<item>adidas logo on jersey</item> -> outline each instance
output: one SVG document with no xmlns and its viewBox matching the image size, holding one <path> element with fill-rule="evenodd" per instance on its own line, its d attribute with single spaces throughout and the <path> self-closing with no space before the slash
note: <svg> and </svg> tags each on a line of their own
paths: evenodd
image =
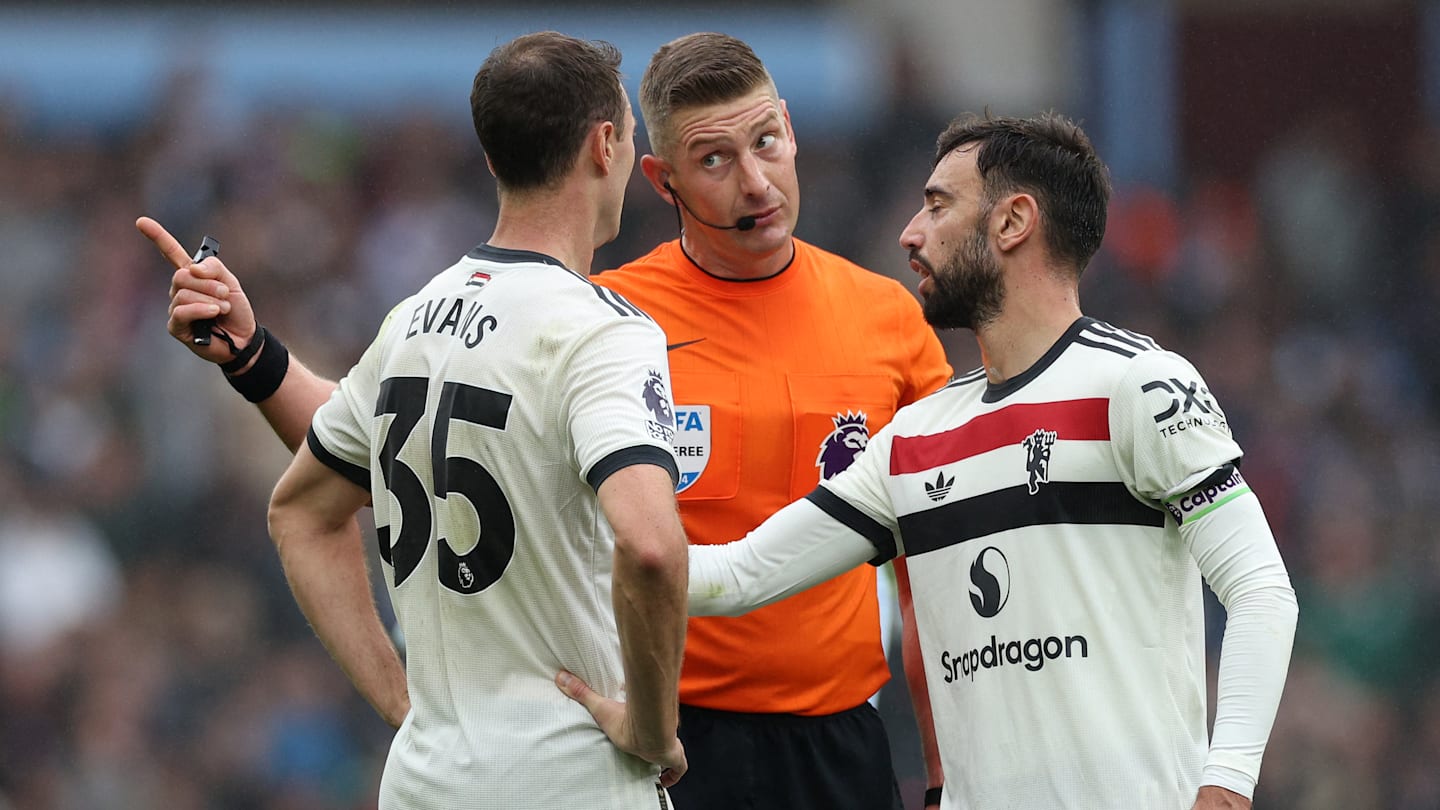
<svg viewBox="0 0 1440 810">
<path fill-rule="evenodd" d="M 944 500 L 950 491 L 954 483 L 954 477 L 946 478 L 942 469 L 938 474 L 934 483 L 926 482 L 924 484 L 927 496 L 934 502 L 938 503 Z"/>
</svg>

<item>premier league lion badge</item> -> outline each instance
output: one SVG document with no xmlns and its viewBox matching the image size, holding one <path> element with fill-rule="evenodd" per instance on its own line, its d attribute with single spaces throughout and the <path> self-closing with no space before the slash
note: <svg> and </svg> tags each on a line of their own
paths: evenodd
<svg viewBox="0 0 1440 810">
<path fill-rule="evenodd" d="M 862 411 L 853 413 L 847 410 L 844 415 L 836 414 L 832 419 L 835 428 L 823 441 L 816 462 L 822 479 L 828 479 L 847 468 L 867 445 L 870 436 L 867 424 L 867 415 Z"/>
<path fill-rule="evenodd" d="M 650 370 L 643 387 L 642 397 L 649 414 L 647 425 L 650 435 L 654 438 L 663 440 L 668 443 L 672 442 L 675 431 L 675 420 L 673 406 L 665 381 L 658 371 Z"/>
</svg>

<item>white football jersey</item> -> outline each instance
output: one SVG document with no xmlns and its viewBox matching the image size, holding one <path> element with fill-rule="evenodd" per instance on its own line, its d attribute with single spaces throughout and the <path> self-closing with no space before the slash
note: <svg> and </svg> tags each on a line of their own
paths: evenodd
<svg viewBox="0 0 1440 810">
<path fill-rule="evenodd" d="M 393 741 L 380 789 L 381 808 L 471 808 L 570 807 L 651 810 L 669 807 L 654 766 L 615 749 L 582 706 L 566 698 L 552 681 L 561 668 L 573 672 L 603 694 L 623 699 L 623 674 L 611 593 L 614 535 L 599 507 L 596 489 L 608 475 L 632 463 L 655 463 L 677 474 L 671 444 L 674 422 L 663 333 L 641 310 L 543 255 L 481 245 L 393 310 L 375 341 L 315 417 L 307 443 L 321 460 L 372 491 L 385 578 L 406 646 L 406 668 L 412 709 Z"/>
<path fill-rule="evenodd" d="M 907 560 L 923 657 L 946 780 L 945 809 L 1051 808 L 1188 810 L 1196 795 L 1207 752 L 1205 657 L 1201 577 L 1164 501 L 1206 485 L 1170 509 L 1201 509 L 1246 489 L 1227 465 L 1241 456 L 1223 413 L 1192 364 L 1142 336 L 1084 317 L 1025 375 L 990 386 L 980 370 L 898 413 L 848 471 L 823 483 L 810 499 L 837 519 L 857 524 L 855 509 L 899 535 Z"/>
</svg>

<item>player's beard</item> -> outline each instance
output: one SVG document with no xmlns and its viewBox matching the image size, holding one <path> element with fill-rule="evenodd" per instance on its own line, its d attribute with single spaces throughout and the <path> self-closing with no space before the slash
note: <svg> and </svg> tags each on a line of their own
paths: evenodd
<svg viewBox="0 0 1440 810">
<path fill-rule="evenodd" d="M 1005 295 L 1002 272 L 998 262 L 990 251 L 984 224 L 988 218 L 981 215 L 969 238 L 961 243 L 944 263 L 932 271 L 929 294 L 923 300 L 923 314 L 928 323 L 938 329 L 965 328 L 975 330 L 994 320 L 1001 312 Z"/>
</svg>

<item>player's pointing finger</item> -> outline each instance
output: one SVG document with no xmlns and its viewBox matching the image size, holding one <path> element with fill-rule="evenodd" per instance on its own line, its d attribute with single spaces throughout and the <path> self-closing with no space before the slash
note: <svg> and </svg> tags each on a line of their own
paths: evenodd
<svg viewBox="0 0 1440 810">
<path fill-rule="evenodd" d="M 187 267 L 193 263 L 189 255 L 175 238 L 159 223 L 151 218 L 141 216 L 135 223 L 138 230 L 151 241 L 165 258 L 177 269 Z"/>
</svg>

